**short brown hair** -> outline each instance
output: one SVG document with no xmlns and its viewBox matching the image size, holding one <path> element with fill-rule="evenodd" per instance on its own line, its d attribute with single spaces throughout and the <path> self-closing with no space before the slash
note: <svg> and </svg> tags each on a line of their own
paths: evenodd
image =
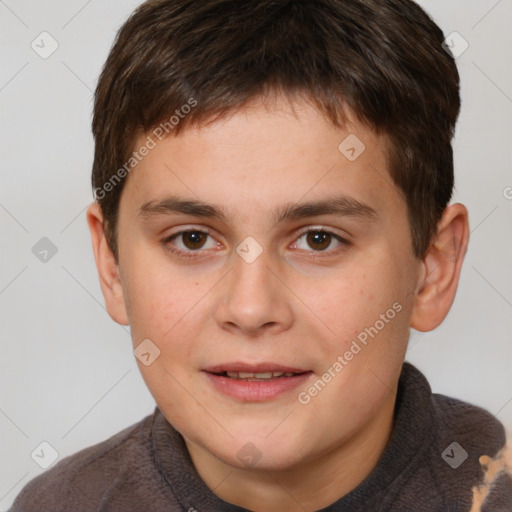
<svg viewBox="0 0 512 512">
<path fill-rule="evenodd" d="M 133 154 L 136 137 L 162 126 L 167 134 L 178 133 L 190 123 L 202 123 L 241 108 L 250 100 L 274 92 L 307 97 L 337 126 L 343 126 L 343 108 L 348 106 L 360 120 L 388 138 L 388 172 L 406 199 L 415 256 L 421 258 L 426 254 L 440 218 L 451 197 L 453 186 L 453 156 L 451 142 L 460 108 L 459 77 L 454 60 L 443 48 L 444 33 L 417 4 L 409 0 L 150 0 L 139 7 L 121 28 L 100 76 L 95 95 L 93 126 L 95 149 L 92 177 L 93 188 L 105 218 L 107 242 L 118 258 L 116 228 L 119 202 L 126 175 L 135 164 Z M 184 116 L 184 105 L 193 105 Z"/>
</svg>

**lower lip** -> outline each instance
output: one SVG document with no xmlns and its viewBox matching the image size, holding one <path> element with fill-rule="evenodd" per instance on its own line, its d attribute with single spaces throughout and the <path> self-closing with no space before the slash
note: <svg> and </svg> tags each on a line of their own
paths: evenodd
<svg viewBox="0 0 512 512">
<path fill-rule="evenodd" d="M 210 381 L 216 389 L 225 395 L 246 402 L 259 402 L 272 399 L 280 395 L 295 389 L 304 384 L 307 379 L 311 376 L 312 372 L 307 372 L 291 377 L 282 377 L 264 381 L 251 381 L 240 379 L 235 379 L 223 376 L 205 372 Z"/>
</svg>

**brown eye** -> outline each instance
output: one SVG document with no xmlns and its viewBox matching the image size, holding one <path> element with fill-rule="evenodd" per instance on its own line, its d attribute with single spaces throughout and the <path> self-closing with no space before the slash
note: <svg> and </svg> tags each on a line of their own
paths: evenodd
<svg viewBox="0 0 512 512">
<path fill-rule="evenodd" d="M 209 232 L 198 229 L 185 229 L 167 237 L 162 240 L 162 244 L 165 250 L 181 258 L 206 258 L 212 255 L 212 251 L 216 252 L 222 249 L 222 244 L 215 239 Z"/>
<path fill-rule="evenodd" d="M 307 233 L 307 242 L 310 247 L 315 250 L 319 250 L 320 251 L 326 249 L 331 244 L 332 240 L 332 234 L 324 231 L 312 231 Z"/>
<path fill-rule="evenodd" d="M 201 249 L 204 245 L 209 235 L 206 233 L 199 231 L 187 231 L 180 234 L 184 246 L 191 250 L 197 249 Z"/>
<path fill-rule="evenodd" d="M 302 233 L 293 245 L 293 249 L 298 249 L 305 252 L 314 253 L 321 253 L 326 255 L 333 255 L 346 248 L 347 248 L 351 245 L 347 240 L 336 234 L 327 230 L 321 229 L 311 229 Z"/>
</svg>

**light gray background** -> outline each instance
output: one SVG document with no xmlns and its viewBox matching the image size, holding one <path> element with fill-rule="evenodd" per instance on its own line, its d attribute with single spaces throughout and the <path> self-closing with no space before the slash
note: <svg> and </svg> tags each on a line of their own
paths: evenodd
<svg viewBox="0 0 512 512">
<path fill-rule="evenodd" d="M 8 508 L 24 484 L 43 471 L 30 456 L 43 440 L 51 443 L 61 458 L 108 437 L 152 412 L 154 403 L 141 378 L 131 348 L 129 331 L 113 322 L 104 309 L 83 211 L 92 199 L 90 184 L 93 144 L 90 128 L 93 89 L 117 30 L 139 1 L 133 0 L 52 0 L 0 0 L 0 93 L 1 125 L 0 244 L 0 323 L 1 335 L 0 380 L 0 511 Z M 470 46 L 457 60 L 462 80 L 463 105 L 455 140 L 456 199 L 469 207 L 472 233 L 457 299 L 447 320 L 434 333 L 412 333 L 408 359 L 426 374 L 434 391 L 457 397 L 488 408 L 512 431 L 512 184 L 511 161 L 512 129 L 512 38 L 510 28 L 512 5 L 511 0 L 430 0 L 421 2 L 448 35 L 457 30 Z M 60 46 L 48 59 L 42 59 L 30 46 L 43 30 L 49 32 Z M 58 253 L 43 264 L 31 251 L 40 238 L 47 237 L 57 246 Z"/>
</svg>

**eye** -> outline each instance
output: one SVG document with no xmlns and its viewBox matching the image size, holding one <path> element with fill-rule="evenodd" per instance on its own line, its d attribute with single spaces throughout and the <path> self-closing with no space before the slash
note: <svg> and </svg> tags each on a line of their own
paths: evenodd
<svg viewBox="0 0 512 512">
<path fill-rule="evenodd" d="M 196 230 L 188 230 L 176 233 L 169 237 L 165 241 L 166 244 L 170 243 L 178 249 L 174 252 L 195 252 L 202 249 L 210 249 L 218 246 L 219 245 L 210 234 L 204 231 Z"/>
<path fill-rule="evenodd" d="M 308 247 L 312 249 L 315 252 L 328 252 L 327 249 L 333 250 L 344 245 L 348 245 L 348 242 L 340 236 L 325 230 L 309 230 L 301 235 L 294 244 L 294 248 L 305 250 L 309 250 Z"/>
</svg>

